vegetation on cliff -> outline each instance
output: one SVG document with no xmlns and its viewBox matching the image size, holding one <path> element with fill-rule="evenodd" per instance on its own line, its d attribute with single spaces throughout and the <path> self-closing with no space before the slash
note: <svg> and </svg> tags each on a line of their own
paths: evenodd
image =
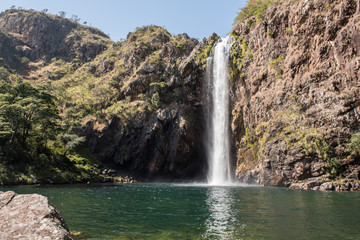
<svg viewBox="0 0 360 240">
<path fill-rule="evenodd" d="M 234 25 L 235 25 L 239 22 L 241 22 L 247 20 L 247 24 L 250 28 L 251 27 L 255 24 L 259 23 L 263 20 L 268 9 L 273 5 L 277 3 L 282 0 L 250 0 L 246 3 L 248 4 L 243 8 L 241 10 L 238 14 L 235 19 Z M 253 18 L 255 18 L 255 22 L 254 20 Z"/>
</svg>

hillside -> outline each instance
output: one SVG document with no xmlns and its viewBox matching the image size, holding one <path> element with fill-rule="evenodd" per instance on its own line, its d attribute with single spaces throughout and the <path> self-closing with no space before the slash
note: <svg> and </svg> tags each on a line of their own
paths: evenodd
<svg viewBox="0 0 360 240">
<path fill-rule="evenodd" d="M 140 178 L 190 178 L 202 176 L 198 170 L 203 163 L 201 138 L 196 133 L 202 132 L 201 113 L 201 77 L 204 61 L 209 52 L 208 39 L 200 43 L 184 34 L 172 36 L 163 28 L 155 26 L 142 27 L 129 34 L 125 41 L 115 43 L 99 30 L 81 25 L 74 21 L 57 16 L 28 10 L 8 10 L 0 14 L 2 91 L 2 146 L 2 182 L 42 182 L 85 181 L 108 177 L 106 173 L 110 171 L 114 175 L 130 174 Z M 26 118 L 27 113 L 34 109 L 28 105 L 30 101 L 37 102 L 32 105 L 38 109 L 40 102 L 45 110 L 36 111 L 33 118 Z M 45 116 L 51 124 L 44 124 L 40 119 Z M 39 131 L 45 132 L 42 138 L 38 139 Z M 42 97 L 45 93 L 50 98 L 50 102 Z M 7 93 L 10 88 L 13 95 L 9 98 Z M 32 99 L 35 92 L 37 99 Z M 210 39 L 211 45 L 215 41 Z"/>
</svg>

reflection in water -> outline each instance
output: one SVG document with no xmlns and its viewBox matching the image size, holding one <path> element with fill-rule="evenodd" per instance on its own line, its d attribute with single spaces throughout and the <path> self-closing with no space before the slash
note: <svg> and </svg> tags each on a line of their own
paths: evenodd
<svg viewBox="0 0 360 240">
<path fill-rule="evenodd" d="M 235 214 L 232 209 L 233 199 L 230 193 L 230 189 L 223 187 L 213 187 L 209 189 L 206 203 L 210 214 L 206 222 L 206 232 L 205 239 L 229 239 L 233 237 L 234 232 L 234 228 Z"/>
</svg>

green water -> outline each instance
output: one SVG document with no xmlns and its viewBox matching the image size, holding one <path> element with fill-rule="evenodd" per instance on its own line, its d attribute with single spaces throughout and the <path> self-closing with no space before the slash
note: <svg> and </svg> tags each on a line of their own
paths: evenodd
<svg viewBox="0 0 360 240">
<path fill-rule="evenodd" d="M 58 208 L 64 217 L 71 231 L 80 231 L 84 233 L 87 239 L 267 239 L 360 239 L 360 193 L 348 193 L 299 191 L 277 188 L 240 186 L 222 187 L 197 186 L 169 184 L 130 184 L 128 185 L 78 185 L 56 186 L 37 186 L 0 187 L 0 191 L 12 190 L 18 193 L 37 193 L 47 196 L 52 203 Z"/>
</svg>

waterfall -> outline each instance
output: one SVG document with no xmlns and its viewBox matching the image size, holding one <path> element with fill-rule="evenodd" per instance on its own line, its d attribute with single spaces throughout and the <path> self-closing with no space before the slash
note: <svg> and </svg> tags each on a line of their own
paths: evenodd
<svg viewBox="0 0 360 240">
<path fill-rule="evenodd" d="M 209 106 L 207 110 L 208 114 L 207 132 L 208 148 L 208 158 L 209 168 L 207 178 L 209 185 L 224 185 L 232 183 L 230 164 L 230 142 L 229 119 L 229 82 L 228 63 L 230 50 L 234 40 L 232 36 L 227 37 L 219 40 L 215 46 L 214 53 L 207 61 L 206 81 L 208 84 L 207 91 L 211 94 L 208 94 L 207 98 Z"/>
</svg>

